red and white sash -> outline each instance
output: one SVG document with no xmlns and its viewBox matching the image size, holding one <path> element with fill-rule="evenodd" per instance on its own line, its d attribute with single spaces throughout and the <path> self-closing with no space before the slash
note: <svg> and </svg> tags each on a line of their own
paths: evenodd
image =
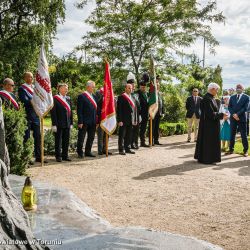
<svg viewBox="0 0 250 250">
<path fill-rule="evenodd" d="M 82 95 L 86 96 L 91 103 L 94 107 L 96 110 L 97 108 L 97 104 L 93 97 L 86 91 L 82 93 L 84 94 Z"/>
<path fill-rule="evenodd" d="M 31 85 L 29 85 L 25 83 L 26 84 L 22 84 L 21 86 L 31 98 L 32 98 L 34 91 L 32 87 L 29 86 Z"/>
<path fill-rule="evenodd" d="M 68 116 L 70 116 L 71 112 L 71 110 L 70 106 L 67 102 L 63 97 L 59 95 L 55 95 L 54 98 L 62 104 L 67 111 Z"/>
<path fill-rule="evenodd" d="M 127 93 L 123 93 L 122 95 L 129 103 L 133 110 L 134 109 L 136 108 L 135 104 L 132 99 Z"/>
<path fill-rule="evenodd" d="M 0 95 L 4 97 L 6 99 L 10 101 L 16 110 L 19 110 L 19 106 L 15 99 L 14 99 L 8 91 L 4 90 L 2 90 L 1 92 L 0 90 Z"/>
</svg>

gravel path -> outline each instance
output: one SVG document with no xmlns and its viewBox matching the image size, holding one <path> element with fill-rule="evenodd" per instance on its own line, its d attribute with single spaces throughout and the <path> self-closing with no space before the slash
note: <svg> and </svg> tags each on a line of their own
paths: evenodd
<svg viewBox="0 0 250 250">
<path fill-rule="evenodd" d="M 163 138 L 160 140 L 165 145 L 148 148 L 140 148 L 135 155 L 120 156 L 117 152 L 117 137 L 111 138 L 110 149 L 115 154 L 110 157 L 100 157 L 94 159 L 87 158 L 83 160 L 77 159 L 75 155 L 72 156 L 74 162 L 59 164 L 52 158 L 49 164 L 42 168 L 38 166 L 28 169 L 28 173 L 35 179 L 70 189 L 79 197 L 102 216 L 114 225 L 142 226 L 195 237 L 219 245 L 227 250 L 250 250 L 250 158 L 244 158 L 238 155 L 224 156 L 222 163 L 215 165 L 202 165 L 193 160 L 195 143 L 186 143 L 186 135 Z"/>
</svg>

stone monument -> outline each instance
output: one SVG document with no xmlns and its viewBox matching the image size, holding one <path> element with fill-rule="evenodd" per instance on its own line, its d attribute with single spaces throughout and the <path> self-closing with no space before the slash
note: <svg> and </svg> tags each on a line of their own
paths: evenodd
<svg viewBox="0 0 250 250">
<path fill-rule="evenodd" d="M 30 227 L 27 213 L 24 210 L 22 206 L 11 190 L 8 180 L 9 168 L 10 164 L 9 163 L 8 151 L 6 147 L 5 140 L 4 122 L 2 108 L 2 103 L 0 98 L 0 175 L 1 179 L 0 184 L 0 220 L 1 224 L 0 231 L 0 249 L 7 250 L 23 249 L 36 250 L 45 249 L 49 249 L 48 247 L 40 245 L 36 240 L 32 232 Z"/>
</svg>

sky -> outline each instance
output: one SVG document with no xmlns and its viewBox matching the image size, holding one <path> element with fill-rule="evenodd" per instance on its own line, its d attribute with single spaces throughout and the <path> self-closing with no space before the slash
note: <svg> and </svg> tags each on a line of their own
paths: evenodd
<svg viewBox="0 0 250 250">
<path fill-rule="evenodd" d="M 209 54 L 208 48 L 206 48 L 206 57 L 205 66 L 215 66 L 219 64 L 222 66 L 223 88 L 229 88 L 234 87 L 237 83 L 241 83 L 246 87 L 250 86 L 250 0 L 217 0 L 218 11 L 222 11 L 226 19 L 225 24 L 212 24 L 211 26 L 213 34 L 220 43 L 220 45 L 215 48 L 217 54 L 213 55 Z M 95 7 L 94 1 L 90 3 L 82 10 L 77 9 L 75 5 L 76 0 L 66 0 L 66 18 L 64 23 L 59 25 L 58 32 L 53 44 L 53 51 L 56 55 L 61 56 L 65 55 L 73 50 L 75 46 L 82 44 L 81 38 L 90 28 L 84 21 Z M 200 40 L 190 48 L 202 59 L 203 47 L 203 41 Z M 199 0 L 203 3 L 209 2 L 205 0 Z"/>
</svg>

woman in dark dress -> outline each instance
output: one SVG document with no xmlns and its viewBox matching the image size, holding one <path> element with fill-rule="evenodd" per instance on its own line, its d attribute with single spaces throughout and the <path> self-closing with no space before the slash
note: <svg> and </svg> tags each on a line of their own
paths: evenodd
<svg viewBox="0 0 250 250">
<path fill-rule="evenodd" d="M 219 89 L 219 85 L 215 83 L 210 83 L 208 86 L 208 93 L 206 93 L 201 102 L 201 114 L 199 127 L 198 136 L 196 147 L 194 158 L 198 160 L 198 162 L 205 164 L 210 164 L 218 162 L 221 162 L 220 127 L 220 120 L 224 118 L 224 119 L 228 119 L 227 114 L 219 113 L 219 108 L 215 98 L 217 94 Z"/>
</svg>

